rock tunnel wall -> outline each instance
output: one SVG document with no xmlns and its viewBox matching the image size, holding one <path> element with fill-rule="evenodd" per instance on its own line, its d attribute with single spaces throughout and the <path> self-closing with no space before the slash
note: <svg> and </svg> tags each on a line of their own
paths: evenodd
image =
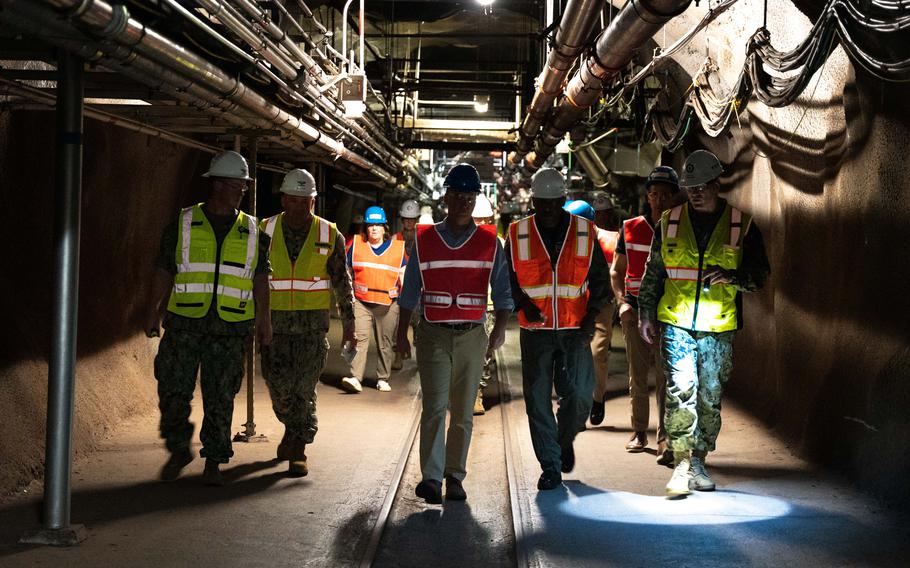
<svg viewBox="0 0 910 568">
<path fill-rule="evenodd" d="M 150 290 L 149 279 L 161 231 L 181 206 L 202 195 L 204 188 L 198 177 L 208 164 L 209 155 L 86 119 L 85 132 L 79 291 L 78 355 L 73 441 L 76 454 L 89 449 L 123 419 L 137 413 L 154 411 L 158 399 L 151 366 L 158 342 L 146 339 L 141 331 Z M 0 457 L 0 496 L 43 473 L 48 359 L 50 340 L 54 267 L 53 237 L 54 183 L 54 112 L 16 111 L 0 113 L 0 192 L 6 213 L 2 231 L 4 266 L 0 280 L 0 301 L 7 321 L 0 332 Z"/>
<path fill-rule="evenodd" d="M 737 339 L 734 377 L 727 391 L 811 459 L 849 474 L 862 488 L 903 504 L 910 503 L 910 454 L 905 449 L 910 440 L 910 286 L 910 176 L 906 175 L 910 153 L 910 86 L 885 83 L 852 64 L 839 46 L 818 72 L 795 104 L 775 110 L 753 100 L 725 134 L 688 141 L 688 150 L 704 147 L 715 151 L 728 168 L 723 181 L 730 201 L 753 214 L 764 235 L 774 274 L 765 290 L 746 298 L 746 326 Z M 761 23 L 763 2 L 743 0 L 708 29 L 677 61 L 692 74 L 710 53 L 721 69 L 711 83 L 730 86 L 743 61 L 745 41 Z M 807 36 L 814 13 L 778 3 L 767 18 L 773 44 L 779 49 L 791 49 Z M 674 39 L 695 22 L 689 16 L 670 28 L 669 36 Z"/>
</svg>

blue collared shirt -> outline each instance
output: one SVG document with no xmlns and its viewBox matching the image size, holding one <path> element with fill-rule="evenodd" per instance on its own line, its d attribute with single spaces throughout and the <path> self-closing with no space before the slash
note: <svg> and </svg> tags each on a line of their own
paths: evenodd
<svg viewBox="0 0 910 568">
<path fill-rule="evenodd" d="M 494 310 L 514 310 L 514 303 L 512 299 L 508 268 L 505 262 L 504 252 L 500 243 L 497 238 L 493 267 L 490 276 L 490 288 Z M 415 310 L 420 302 L 422 289 L 422 280 L 419 271 L 418 251 L 416 245 L 413 250 L 405 272 L 404 285 L 398 301 L 401 308 Z M 463 245 L 474 233 L 477 227 L 472 222 L 468 229 L 458 236 L 452 234 L 444 220 L 434 226 L 447 245 L 454 248 Z M 477 322 L 482 322 L 484 318 L 480 317 Z"/>
</svg>

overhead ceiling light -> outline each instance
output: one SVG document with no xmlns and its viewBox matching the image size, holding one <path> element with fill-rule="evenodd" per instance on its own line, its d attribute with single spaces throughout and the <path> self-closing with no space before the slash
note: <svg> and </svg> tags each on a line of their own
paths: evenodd
<svg viewBox="0 0 910 568">
<path fill-rule="evenodd" d="M 488 111 L 490 95 L 474 95 L 474 110 L 479 113 L 485 113 Z"/>
<path fill-rule="evenodd" d="M 493 4 L 494 0 L 477 0 L 478 3 L 483 6 L 489 6 Z"/>
</svg>

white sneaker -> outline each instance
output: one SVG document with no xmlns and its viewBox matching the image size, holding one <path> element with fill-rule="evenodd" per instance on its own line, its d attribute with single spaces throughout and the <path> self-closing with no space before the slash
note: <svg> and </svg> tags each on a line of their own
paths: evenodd
<svg viewBox="0 0 910 568">
<path fill-rule="evenodd" d="M 715 484 L 706 469 L 704 459 L 699 457 L 692 457 L 691 462 L 691 479 L 689 485 L 690 489 L 701 491 L 715 491 Z"/>
<path fill-rule="evenodd" d="M 692 474 L 690 470 L 690 460 L 687 458 L 680 461 L 675 467 L 672 475 L 666 487 L 667 498 L 675 498 L 691 494 L 690 486 L 690 482 L 692 478 Z"/>
<path fill-rule="evenodd" d="M 391 387 L 387 381 L 383 380 L 378 380 L 376 384 L 376 388 L 380 391 L 383 392 L 387 392 L 391 391 Z"/>
<path fill-rule="evenodd" d="M 359 380 L 355 377 L 346 377 L 341 380 L 341 385 L 344 390 L 350 393 L 358 393 L 362 392 L 362 386 Z"/>
</svg>

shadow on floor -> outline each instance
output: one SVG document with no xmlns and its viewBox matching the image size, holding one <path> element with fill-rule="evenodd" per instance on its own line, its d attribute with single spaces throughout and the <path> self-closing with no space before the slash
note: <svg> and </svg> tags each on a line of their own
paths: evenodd
<svg viewBox="0 0 910 568">
<path fill-rule="evenodd" d="M 246 479 L 246 477 L 263 470 L 278 467 L 281 462 L 271 460 L 243 464 L 222 469 L 228 483 L 223 487 L 207 487 L 203 485 L 201 475 L 186 476 L 169 483 L 150 481 L 132 485 L 96 490 L 73 491 L 71 510 L 79 511 L 79 517 L 73 521 L 91 527 L 154 512 L 202 507 L 219 502 L 240 499 L 266 490 L 287 476 L 283 468 L 278 471 Z M 0 509 L 0 558 L 33 546 L 15 544 L 26 530 L 40 527 L 42 512 L 42 503 L 29 502 Z"/>
</svg>

